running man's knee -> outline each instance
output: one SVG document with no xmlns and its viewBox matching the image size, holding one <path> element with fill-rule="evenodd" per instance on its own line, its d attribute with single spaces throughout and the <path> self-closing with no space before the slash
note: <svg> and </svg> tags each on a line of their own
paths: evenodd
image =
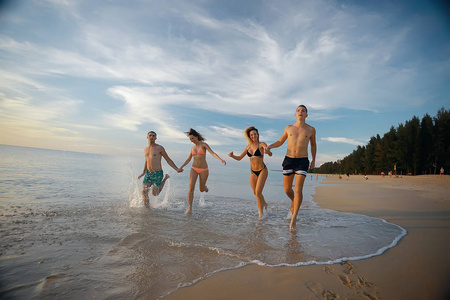
<svg viewBox="0 0 450 300">
<path fill-rule="evenodd" d="M 289 195 L 293 194 L 294 191 L 293 191 L 292 187 L 285 187 L 285 192 L 288 196 Z"/>
<path fill-rule="evenodd" d="M 300 195 L 302 194 L 303 186 L 304 185 L 298 185 L 300 186 L 295 186 L 295 192 L 296 194 L 300 194 Z"/>
</svg>

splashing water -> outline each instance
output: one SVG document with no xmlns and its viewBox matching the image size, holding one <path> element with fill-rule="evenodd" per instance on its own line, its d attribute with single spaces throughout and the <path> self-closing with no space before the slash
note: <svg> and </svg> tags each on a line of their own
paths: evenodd
<svg viewBox="0 0 450 300">
<path fill-rule="evenodd" d="M 128 164 L 129 169 L 130 181 L 128 189 L 129 207 L 132 208 L 139 208 L 144 207 L 143 199 L 140 188 L 139 189 L 138 183 L 132 163 Z"/>
<path fill-rule="evenodd" d="M 199 206 L 201 207 L 205 207 L 206 205 L 205 200 L 205 196 L 206 192 L 201 192 L 200 195 L 199 202 Z"/>
</svg>

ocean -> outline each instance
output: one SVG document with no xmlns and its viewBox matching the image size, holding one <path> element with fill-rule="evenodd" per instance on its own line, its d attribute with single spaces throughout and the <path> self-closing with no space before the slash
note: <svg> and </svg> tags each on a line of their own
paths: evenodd
<svg viewBox="0 0 450 300">
<path fill-rule="evenodd" d="M 269 177 L 263 193 L 270 208 L 264 218 L 259 219 L 256 201 L 249 184 L 249 163 L 240 162 L 240 167 L 218 165 L 213 163 L 214 158 L 209 156 L 210 174 L 208 181 L 209 193 L 195 192 L 192 216 L 185 216 L 190 164 L 180 175 L 163 162 L 164 171 L 171 176 L 159 197 L 150 197 L 151 210 L 143 207 L 141 192 L 142 181 L 136 180 L 143 167 L 144 158 L 111 156 L 0 145 L 0 299 L 7 299 L 131 299 L 159 299 L 180 288 L 191 285 L 220 271 L 256 264 L 272 267 L 286 266 L 297 267 L 313 264 L 330 264 L 372 257 L 394 247 L 406 233 L 405 229 L 381 219 L 320 208 L 313 200 L 314 190 L 325 178 L 308 175 L 305 182 L 304 196 L 296 232 L 289 232 L 289 221 L 284 220 L 291 205 L 283 190 L 281 166 L 269 166 Z"/>
</svg>

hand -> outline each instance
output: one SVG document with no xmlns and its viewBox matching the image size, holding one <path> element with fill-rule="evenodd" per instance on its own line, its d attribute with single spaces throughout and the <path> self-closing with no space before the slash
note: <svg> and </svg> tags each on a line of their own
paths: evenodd
<svg viewBox="0 0 450 300">
<path fill-rule="evenodd" d="M 228 154 L 229 157 L 233 157 L 234 156 L 233 151 Z"/>
<path fill-rule="evenodd" d="M 313 160 L 312 160 L 310 165 L 310 169 L 314 169 L 315 165 L 315 161 Z"/>
<path fill-rule="evenodd" d="M 224 160 L 222 160 L 222 162 L 226 167 L 226 161 Z"/>
<path fill-rule="evenodd" d="M 269 154 L 270 157 L 272 155 L 268 153 L 271 153 L 271 152 L 269 147 L 264 147 L 264 152 L 267 154 Z"/>
<path fill-rule="evenodd" d="M 139 179 L 143 176 L 144 176 L 145 173 L 142 173 L 142 174 L 138 176 L 138 180 Z"/>
<path fill-rule="evenodd" d="M 179 173 L 183 172 L 184 171 L 183 168 L 180 168 L 176 171 Z"/>
</svg>

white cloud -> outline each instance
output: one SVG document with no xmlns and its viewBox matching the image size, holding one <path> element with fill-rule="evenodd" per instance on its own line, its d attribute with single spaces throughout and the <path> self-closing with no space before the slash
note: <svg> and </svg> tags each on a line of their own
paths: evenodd
<svg viewBox="0 0 450 300">
<path fill-rule="evenodd" d="M 327 141 L 335 143 L 342 143 L 354 145 L 364 146 L 367 142 L 367 141 L 364 142 L 342 137 L 324 137 L 320 139 L 326 141 Z"/>
<path fill-rule="evenodd" d="M 22 43 L 8 38 L 0 47 L 11 54 L 18 53 L 27 60 L 21 62 L 21 74 L 37 74 L 48 76 L 57 74 L 74 77 L 140 83 L 154 88 L 171 89 L 172 98 L 181 98 L 175 102 L 226 114 L 277 117 L 291 115 L 293 104 L 304 103 L 314 109 L 325 112 L 338 108 L 349 108 L 375 111 L 392 100 L 391 91 L 409 82 L 415 72 L 396 71 L 383 64 L 379 57 L 389 56 L 389 51 L 395 51 L 388 37 L 379 37 L 375 31 L 368 31 L 366 35 L 374 34 L 372 41 L 355 40 L 354 31 L 348 31 L 355 21 L 364 30 L 380 20 L 375 16 L 367 20 L 344 10 L 332 9 L 321 11 L 318 6 L 310 5 L 307 10 L 313 15 L 299 14 L 295 7 L 283 12 L 286 16 L 275 16 L 273 28 L 267 28 L 252 21 L 214 19 L 196 6 L 183 5 L 185 17 L 177 21 L 192 31 L 194 25 L 199 34 L 181 39 L 166 40 L 162 43 L 153 42 L 150 38 L 157 33 L 150 31 L 148 35 L 143 32 L 126 32 L 131 28 L 112 27 L 85 17 L 85 24 L 79 27 L 79 43 L 71 50 L 58 49 L 26 42 Z M 168 97 L 158 92 L 151 101 L 154 109 L 162 110 Z M 284 27 L 297 26 L 299 31 L 286 33 L 273 30 L 279 26 L 282 22 Z M 383 93 L 378 89 L 374 91 L 370 84 L 377 79 L 385 88 Z M 133 24 L 133 20 L 127 20 L 127 13 L 121 23 Z M 401 43 L 401 34 L 397 34 L 394 41 Z M 179 17 L 180 11 L 173 10 L 173 17 Z M 398 105 L 407 100 L 397 97 Z M 118 13 L 111 8 L 107 11 L 113 15 Z M 123 127 L 134 130 L 136 124 Z M 64 7 L 68 1 L 57 1 Z M 319 20 L 322 26 L 312 28 Z M 384 75 L 388 72 L 392 75 L 388 78 Z M 214 38 L 203 38 L 202 34 Z M 153 18 L 158 15 L 149 13 Z M 135 89 L 129 84 L 128 89 Z M 125 116 L 133 118 L 134 114 Z"/>
<path fill-rule="evenodd" d="M 326 1 L 262 1 L 249 15 L 227 14 L 211 2 L 169 1 L 133 1 L 125 3 L 115 1 L 100 5 L 94 1 L 47 0 L 42 2 L 32 2 L 25 12 L 41 7 L 41 18 L 37 19 L 32 15 L 11 14 L 7 19 L 23 20 L 9 30 L 0 30 L 0 65 L 0 95 L 19 106 L 13 112 L 19 116 L 21 108 L 31 122 L 43 120 L 60 121 L 78 115 L 86 128 L 118 128 L 133 132 L 146 125 L 165 135 L 170 141 L 189 142 L 180 127 L 183 109 L 205 111 L 241 117 L 241 124 L 231 127 L 223 124 L 223 120 L 203 125 L 210 144 L 223 145 L 243 139 L 240 127 L 246 117 L 287 118 L 294 120 L 294 110 L 298 104 L 305 104 L 314 112 L 309 119 L 324 121 L 339 118 L 338 109 L 383 111 L 424 104 L 426 98 L 418 95 L 415 87 L 423 74 L 432 77 L 434 70 L 428 66 L 423 73 L 418 62 L 411 60 L 406 63 L 399 58 L 411 29 L 409 25 L 396 22 L 389 13 Z M 321 140 L 356 145 L 364 143 L 352 139 L 328 137 Z M 275 131 L 260 132 L 264 139 L 273 140 L 279 137 Z M 448 68 L 440 64 L 438 69 L 441 79 L 448 75 Z M 95 103 L 92 116 L 84 117 L 83 112 L 91 111 L 90 103 Z M 3 109 L 8 108 L 12 114 L 12 102 L 3 102 Z M 71 126 L 62 127 L 76 131 L 73 121 Z M 91 93 L 91 83 L 98 84 Z M 39 123 L 43 127 L 50 125 Z"/>
</svg>

